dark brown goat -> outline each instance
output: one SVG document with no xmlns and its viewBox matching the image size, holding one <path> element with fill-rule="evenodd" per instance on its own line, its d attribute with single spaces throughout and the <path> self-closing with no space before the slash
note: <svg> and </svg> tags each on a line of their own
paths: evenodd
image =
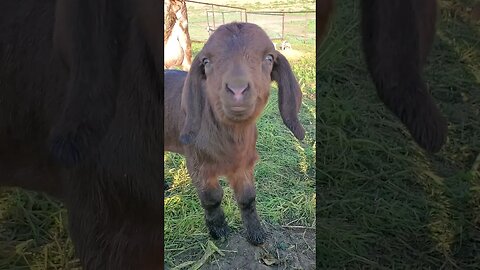
<svg viewBox="0 0 480 270">
<path fill-rule="evenodd" d="M 162 185 L 163 99 L 161 76 L 162 37 L 161 20 L 161 2 L 154 0 L 82 0 L 45 1 L 28 0 L 24 1 L 0 1 L 0 185 L 20 187 L 45 192 L 63 200 L 68 210 L 69 232 L 76 251 L 84 270 L 113 269 L 161 269 L 163 265 L 163 214 Z"/>
<path fill-rule="evenodd" d="M 437 0 L 361 0 L 363 51 L 371 77 L 376 87 L 378 95 L 384 103 L 403 123 L 407 128 L 416 142 L 427 151 L 436 152 L 440 150 L 447 138 L 447 121 L 442 115 L 422 78 L 421 74 L 434 39 L 437 8 Z M 319 28 L 321 34 L 327 23 L 333 6 L 333 0 L 320 0 L 316 2 L 320 7 L 321 16 Z"/>
<path fill-rule="evenodd" d="M 279 107 L 284 123 L 300 141 L 304 136 L 304 130 L 297 117 L 301 103 L 301 91 L 289 64 L 285 57 L 275 50 L 273 45 L 266 33 L 258 26 L 248 23 L 233 23 L 220 26 L 211 36 L 194 60 L 189 73 L 178 71 L 165 71 L 165 150 L 183 154 L 186 158 L 188 170 L 196 189 L 205 212 L 205 220 L 211 236 L 215 238 L 224 236 L 229 232 L 221 205 L 223 193 L 218 181 L 219 176 L 226 175 L 235 194 L 249 242 L 253 244 L 264 243 L 266 235 L 260 224 L 255 205 L 254 168 L 257 159 L 256 144 L 257 135 L 256 120 L 266 105 L 270 92 L 272 79 L 278 83 L 279 91 Z"/>
</svg>

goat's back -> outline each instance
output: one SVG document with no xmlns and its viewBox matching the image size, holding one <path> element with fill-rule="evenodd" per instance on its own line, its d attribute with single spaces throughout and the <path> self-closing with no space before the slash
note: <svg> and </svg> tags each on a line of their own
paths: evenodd
<svg viewBox="0 0 480 270">
<path fill-rule="evenodd" d="M 183 153 L 183 148 L 179 140 L 179 135 L 185 119 L 185 115 L 181 110 L 181 102 L 183 85 L 187 76 L 187 72 L 178 70 L 164 70 L 164 95 L 165 101 L 164 106 L 164 146 L 166 151 L 171 151 L 181 153 Z"/>
</svg>

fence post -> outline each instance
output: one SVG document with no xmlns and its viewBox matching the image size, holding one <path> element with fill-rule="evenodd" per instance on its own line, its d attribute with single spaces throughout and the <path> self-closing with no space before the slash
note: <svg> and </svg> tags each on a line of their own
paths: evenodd
<svg viewBox="0 0 480 270">
<path fill-rule="evenodd" d="M 207 24 L 207 29 L 206 29 L 208 33 L 209 37 L 210 35 L 210 27 L 209 16 L 209 12 L 210 11 L 206 10 Z"/>
<path fill-rule="evenodd" d="M 304 41 L 304 45 L 306 42 L 307 37 L 308 25 L 307 12 L 303 13 L 305 14 L 305 28 Z"/>
<path fill-rule="evenodd" d="M 211 5 L 212 11 L 213 25 L 213 29 L 215 32 L 216 28 L 215 17 L 214 5 Z"/>
<path fill-rule="evenodd" d="M 222 23 L 225 24 L 224 12 L 222 10 Z"/>
<path fill-rule="evenodd" d="M 282 42 L 285 38 L 284 37 L 284 30 L 285 18 L 285 14 L 286 13 L 282 12 Z"/>
<path fill-rule="evenodd" d="M 245 22 L 248 22 L 247 17 L 247 12 L 245 10 Z"/>
</svg>

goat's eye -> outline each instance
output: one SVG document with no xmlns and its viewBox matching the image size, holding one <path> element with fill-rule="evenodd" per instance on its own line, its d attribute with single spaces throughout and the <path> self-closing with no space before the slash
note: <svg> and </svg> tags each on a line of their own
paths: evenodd
<svg viewBox="0 0 480 270">
<path fill-rule="evenodd" d="M 269 54 L 265 57 L 265 60 L 271 63 L 273 63 L 273 55 Z"/>
<path fill-rule="evenodd" d="M 207 58 L 203 58 L 202 61 L 202 63 L 204 66 L 208 64 L 209 62 L 210 64 L 210 60 Z"/>
</svg>

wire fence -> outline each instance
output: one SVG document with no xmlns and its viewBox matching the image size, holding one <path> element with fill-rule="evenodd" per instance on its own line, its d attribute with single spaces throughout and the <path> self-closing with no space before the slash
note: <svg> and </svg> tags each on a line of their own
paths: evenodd
<svg viewBox="0 0 480 270">
<path fill-rule="evenodd" d="M 315 11 L 249 11 L 244 8 L 201 2 L 200 1 L 186 0 L 188 16 L 190 37 L 193 42 L 205 42 L 213 31 L 221 25 L 235 21 L 240 22 L 249 22 L 257 24 L 264 29 L 272 40 L 276 40 L 299 41 L 305 43 L 315 41 Z"/>
<path fill-rule="evenodd" d="M 257 24 L 262 27 L 273 40 L 284 40 L 297 39 L 305 41 L 309 40 L 315 40 L 315 23 L 316 19 L 315 15 L 315 11 L 298 11 L 286 12 L 270 11 L 272 12 L 265 11 L 260 12 L 247 12 L 247 21 Z"/>
</svg>

